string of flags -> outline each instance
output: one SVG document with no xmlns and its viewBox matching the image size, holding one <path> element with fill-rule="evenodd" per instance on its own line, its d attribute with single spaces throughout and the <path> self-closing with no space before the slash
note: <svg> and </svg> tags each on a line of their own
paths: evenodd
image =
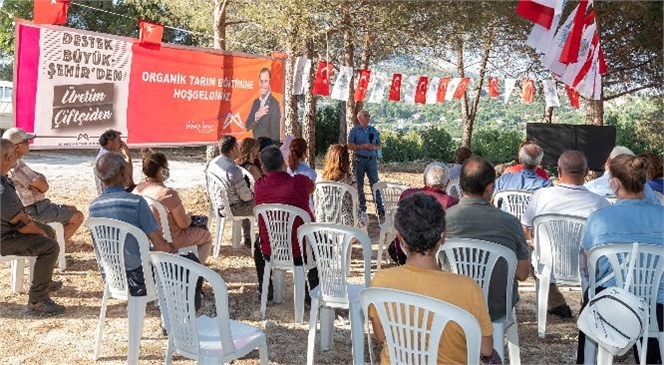
<svg viewBox="0 0 664 365">
<path fill-rule="evenodd" d="M 433 104 L 462 99 L 471 84 L 471 78 L 436 77 L 409 75 L 394 72 L 389 79 L 386 73 L 363 69 L 357 71 L 353 98 L 357 102 L 381 103 L 386 100 L 396 102 L 402 101 L 409 105 L 420 104 Z M 314 95 L 330 97 L 331 99 L 346 101 L 350 95 L 350 81 L 354 71 L 351 67 L 340 66 L 333 83 L 332 76 L 334 65 L 330 62 L 320 61 L 311 88 Z M 508 103 L 519 81 L 521 86 L 520 99 L 522 103 L 533 103 L 537 89 L 535 79 L 528 78 L 521 80 L 507 78 L 503 80 L 502 96 L 505 103 Z M 293 80 L 293 95 L 302 95 L 307 89 L 306 78 L 312 66 L 312 60 L 304 57 L 296 58 Z M 547 107 L 560 107 L 556 80 L 542 80 L 541 88 Z M 501 80 L 496 77 L 488 77 L 486 85 L 486 93 L 491 98 L 497 98 L 501 96 Z M 566 92 L 571 106 L 579 109 L 579 93 L 574 89 L 566 86 Z"/>
<path fill-rule="evenodd" d="M 558 27 L 566 0 L 519 0 L 516 10 L 517 14 L 533 23 L 533 27 L 526 43 L 542 55 L 541 65 L 551 72 L 554 78 L 564 84 L 575 92 L 588 99 L 601 100 L 602 76 L 608 71 L 595 20 L 595 12 L 593 8 L 593 0 L 581 0 L 560 27 Z"/>
</svg>

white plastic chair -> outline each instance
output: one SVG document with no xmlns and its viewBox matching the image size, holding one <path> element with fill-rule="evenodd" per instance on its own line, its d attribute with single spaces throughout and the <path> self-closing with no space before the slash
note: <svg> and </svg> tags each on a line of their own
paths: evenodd
<svg viewBox="0 0 664 365">
<path fill-rule="evenodd" d="M 350 185 L 343 183 L 326 181 L 316 183 L 314 195 L 315 210 L 314 214 L 317 222 L 326 223 L 336 223 L 359 228 L 358 209 L 359 200 L 356 189 Z M 352 212 L 347 212 L 343 210 L 344 203 L 344 199 L 348 194 L 351 198 L 352 202 Z"/>
<path fill-rule="evenodd" d="M 460 186 L 460 181 L 458 179 L 450 181 L 446 189 L 446 193 L 451 196 L 461 199 L 463 196 L 463 192 Z"/>
<path fill-rule="evenodd" d="M 456 322 L 463 330 L 466 338 L 467 358 L 467 364 L 479 364 L 481 341 L 481 332 L 479 324 L 476 318 L 466 311 L 456 306 L 443 301 L 412 293 L 386 288 L 368 288 L 361 291 L 361 297 L 364 313 L 368 313 L 370 304 L 374 306 L 385 336 L 385 347 L 389 350 L 390 363 L 395 364 L 438 364 L 439 345 L 445 328 L 449 322 Z"/>
<path fill-rule="evenodd" d="M 274 303 L 281 303 L 283 299 L 284 270 L 293 271 L 295 319 L 295 323 L 303 323 L 304 313 L 305 265 L 295 266 L 293 257 L 292 236 L 295 218 L 301 218 L 305 224 L 311 222 L 311 218 L 307 212 L 300 208 L 284 204 L 261 204 L 254 208 L 255 219 L 257 223 L 262 219 L 269 238 L 271 250 L 270 260 L 265 263 L 260 312 L 261 318 L 265 317 L 270 277 L 273 270 L 275 271 L 273 300 Z M 308 267 L 314 267 L 313 258 L 309 257 Z M 304 247 L 300 246 L 300 253 Z"/>
<path fill-rule="evenodd" d="M 321 333 L 320 350 L 325 351 L 330 349 L 332 344 L 333 326 L 335 315 L 335 309 L 348 309 L 350 318 L 353 360 L 354 364 L 364 364 L 363 318 L 359 292 L 369 286 L 371 279 L 371 241 L 368 235 L 360 229 L 331 223 L 310 223 L 301 226 L 298 230 L 298 240 L 301 246 L 305 245 L 305 238 L 315 253 L 319 279 L 319 286 L 310 291 L 311 299 L 307 360 L 308 365 L 314 364 L 314 353 L 316 330 L 320 310 Z M 349 284 L 347 274 L 350 264 L 348 257 L 352 243 L 356 240 L 362 246 L 364 263 L 364 284 Z"/>
<path fill-rule="evenodd" d="M 125 222 L 109 218 L 89 218 L 86 225 L 90 230 L 92 235 L 95 253 L 100 266 L 104 273 L 104 291 L 96 342 L 94 352 L 94 361 L 98 359 L 100 352 L 107 306 L 109 297 L 127 301 L 128 325 L 128 356 L 127 363 L 132 364 L 137 364 L 139 359 L 139 349 L 142 333 L 147 303 L 157 299 L 153 280 L 152 269 L 148 254 L 150 243 L 145 233 L 138 228 Z M 137 240 L 145 279 L 146 296 L 130 296 L 127 280 L 124 252 L 126 240 L 129 234 Z"/>
<path fill-rule="evenodd" d="M 586 222 L 585 218 L 574 216 L 558 214 L 543 214 L 536 216 L 533 220 L 533 242 L 534 248 L 531 259 L 537 281 L 536 284 L 538 320 L 538 334 L 541 339 L 545 337 L 547 313 L 547 305 L 549 293 L 549 285 L 554 282 L 569 285 L 582 286 L 579 268 L 580 258 L 580 244 Z"/>
<path fill-rule="evenodd" d="M 513 287 L 517 262 L 516 254 L 509 248 L 495 243 L 481 240 L 465 238 L 447 238 L 439 250 L 437 256 L 439 263 L 445 262 L 449 264 L 450 268 L 453 273 L 470 277 L 476 281 L 482 290 L 485 301 L 488 305 L 489 288 L 495 265 L 499 259 L 503 259 L 507 262 L 506 285 L 505 290 L 506 316 L 498 320 L 492 322 L 493 328 L 493 347 L 499 354 L 501 359 L 505 359 L 504 354 L 504 337 L 507 338 L 511 365 L 517 365 L 521 364 L 518 331 L 518 323 L 515 310 L 512 306 Z"/>
<path fill-rule="evenodd" d="M 34 267 L 36 260 L 36 256 L 0 255 L 0 262 L 10 262 L 10 278 L 11 290 L 13 294 L 17 294 L 23 292 L 25 260 L 28 259 L 30 268 L 28 282 L 31 283 L 34 272 Z"/>
<path fill-rule="evenodd" d="M 96 167 L 93 166 L 93 173 L 97 195 L 99 195 L 102 193 L 103 189 L 103 183 L 99 178 L 97 174 Z"/>
<path fill-rule="evenodd" d="M 246 169 L 240 166 L 239 167 L 244 177 L 248 179 L 249 181 L 249 186 L 251 191 L 252 191 L 253 193 L 254 189 L 255 180 L 252 174 Z"/>
<path fill-rule="evenodd" d="M 664 205 L 664 194 L 661 193 L 657 191 L 654 191 L 654 193 L 655 197 L 659 200 L 662 205 Z"/>
<path fill-rule="evenodd" d="M 496 193 L 493 199 L 493 205 L 514 216 L 520 220 L 522 215 L 532 198 L 532 192 L 519 190 L 503 190 Z"/>
<path fill-rule="evenodd" d="M 251 226 L 250 237 L 255 237 L 255 233 L 254 228 L 255 224 L 254 217 L 250 216 L 233 216 L 228 199 L 225 188 L 221 180 L 214 174 L 206 172 L 206 182 L 208 197 L 210 204 L 210 219 L 216 216 L 216 232 L 213 250 L 213 256 L 218 258 L 226 221 L 229 220 L 232 222 L 232 244 L 233 248 L 240 248 L 242 236 L 241 229 L 241 224 L 242 220 L 247 219 L 251 220 L 250 228 Z"/>
<path fill-rule="evenodd" d="M 217 364 L 226 363 L 245 356 L 254 349 L 258 347 L 261 364 L 268 365 L 268 357 L 266 336 L 259 328 L 229 319 L 227 286 L 220 275 L 198 263 L 180 256 L 159 252 L 150 252 L 151 261 L 154 263 L 160 303 L 168 332 L 168 344 L 164 363 L 169 365 L 175 352 L 187 358 L 196 360 L 198 364 Z M 196 285 L 200 277 L 209 282 L 214 292 L 216 316 L 211 318 L 206 315 L 197 317 L 194 302 Z"/>
<path fill-rule="evenodd" d="M 617 198 L 614 194 L 613 196 L 607 196 L 605 197 L 607 201 L 611 204 L 615 204 L 618 200 L 618 196 Z"/>
<path fill-rule="evenodd" d="M 378 242 L 377 265 L 377 270 L 380 270 L 383 260 L 387 263 L 389 261 L 386 247 L 393 238 L 394 234 L 394 225 L 392 211 L 396 210 L 400 197 L 404 190 L 409 188 L 407 185 L 397 184 L 380 181 L 376 183 L 372 186 L 372 192 L 374 197 L 376 196 L 376 192 L 380 191 L 385 211 L 385 221 L 381 224 L 379 220 L 380 233 Z M 386 238 L 392 238 L 389 240 Z M 385 253 L 383 258 L 383 252 Z"/>
<path fill-rule="evenodd" d="M 64 228 L 62 223 L 58 222 L 50 222 L 46 223 L 53 228 L 55 232 L 56 236 L 56 240 L 58 243 L 60 249 L 58 259 L 58 266 L 61 271 L 66 270 L 66 261 L 65 252 L 66 248 L 64 234 Z"/>
<path fill-rule="evenodd" d="M 168 242 L 173 242 L 170 224 L 168 220 L 168 213 L 166 209 L 161 202 L 149 196 L 141 194 L 137 194 L 144 198 L 160 225 L 164 239 Z M 196 245 L 190 245 L 192 246 L 183 247 L 177 250 L 181 253 L 185 253 L 192 252 L 198 257 L 198 250 Z"/>
<path fill-rule="evenodd" d="M 662 245 L 657 245 L 638 243 L 637 253 L 638 257 L 634 270 L 629 290 L 632 294 L 645 299 L 649 306 L 649 323 L 647 331 L 647 337 L 658 338 L 660 355 L 664 359 L 664 332 L 660 332 L 657 323 L 656 309 L 658 292 L 664 272 L 664 249 Z M 612 273 L 608 274 L 615 279 L 617 287 L 623 287 L 629 267 L 633 247 L 633 243 L 611 243 L 592 248 L 588 253 L 588 268 L 589 278 L 588 297 L 593 298 L 596 293 L 596 287 L 602 285 L 596 281 L 596 273 L 600 259 L 607 260 L 611 267 Z M 584 352 L 584 364 L 594 364 L 595 353 L 598 345 L 586 337 Z M 612 362 L 612 355 L 605 351 L 601 351 L 598 355 L 598 365 L 603 360 L 602 364 Z M 646 358 L 647 353 L 639 353 L 641 361 Z M 637 346 L 640 352 L 642 346 Z"/>
</svg>

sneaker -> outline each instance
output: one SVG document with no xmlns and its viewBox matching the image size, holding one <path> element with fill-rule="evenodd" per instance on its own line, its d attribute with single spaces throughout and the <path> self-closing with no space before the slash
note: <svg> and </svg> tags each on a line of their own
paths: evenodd
<svg viewBox="0 0 664 365">
<path fill-rule="evenodd" d="M 56 303 L 51 299 L 51 298 L 47 297 L 35 303 L 30 303 L 29 306 L 30 310 L 35 313 L 41 314 L 56 315 L 61 314 L 65 312 L 65 307 Z"/>
<path fill-rule="evenodd" d="M 56 281 L 52 280 L 49 285 L 49 291 L 52 292 L 57 291 L 62 288 L 63 284 L 62 281 Z"/>
<path fill-rule="evenodd" d="M 561 318 L 566 319 L 572 318 L 572 313 L 570 307 L 567 305 L 563 305 L 550 309 L 548 309 L 547 312 L 549 314 L 555 315 Z"/>
</svg>

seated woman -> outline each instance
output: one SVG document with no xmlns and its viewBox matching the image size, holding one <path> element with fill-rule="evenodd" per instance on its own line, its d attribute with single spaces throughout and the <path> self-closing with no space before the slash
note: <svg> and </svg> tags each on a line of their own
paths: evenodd
<svg viewBox="0 0 664 365">
<path fill-rule="evenodd" d="M 404 244 L 404 249 L 408 251 L 408 257 L 405 265 L 381 270 L 376 273 L 371 282 L 371 287 L 389 288 L 419 294 L 443 301 L 456 306 L 468 312 L 478 320 L 481 331 L 481 355 L 485 364 L 501 364 L 500 357 L 493 348 L 492 334 L 493 330 L 487 307 L 480 287 L 472 278 L 442 271 L 437 262 L 436 257 L 440 245 L 444 245 L 445 233 L 445 213 L 439 202 L 433 197 L 422 194 L 415 194 L 400 201 L 395 217 L 395 227 L 399 238 Z M 467 352 L 464 332 L 456 323 L 450 323 L 444 330 L 439 346 L 437 364 L 467 364 Z M 384 332 L 374 307 L 370 307 L 369 314 L 378 343 L 385 342 Z M 384 345 L 381 354 L 381 364 L 390 364 L 389 351 Z"/>
<path fill-rule="evenodd" d="M 611 243 L 631 243 L 636 242 L 664 246 L 664 207 L 655 204 L 649 200 L 644 200 L 644 187 L 646 183 L 647 160 L 642 156 L 619 155 L 610 161 L 609 166 L 610 178 L 609 183 L 618 200 L 615 204 L 597 210 L 589 215 L 581 243 L 581 247 L 586 258 L 591 248 Z M 646 363 L 651 364 L 662 364 L 656 339 L 649 339 Z M 659 285 L 657 300 L 657 318 L 660 332 L 663 327 L 664 293 L 664 279 Z M 601 259 L 598 264 L 596 280 L 600 281 L 611 274 L 611 269 L 607 261 Z M 577 355 L 577 364 L 583 363 L 584 356 L 585 335 L 580 331 Z M 598 292 L 608 287 L 617 285 L 612 277 L 595 290 Z M 637 364 L 639 362 L 636 347 L 633 348 Z M 588 302 L 587 291 L 584 296 L 583 306 Z M 582 273 L 587 280 L 587 264 Z"/>
<path fill-rule="evenodd" d="M 655 191 L 664 194 L 664 167 L 661 158 L 652 153 L 648 152 L 641 155 L 646 158 L 648 162 L 647 171 L 646 169 L 647 179 L 647 184 Z"/>
<path fill-rule="evenodd" d="M 350 160 L 348 150 L 345 145 L 338 144 L 334 144 L 329 147 L 326 157 L 322 176 L 316 180 L 320 182 L 338 182 L 347 184 L 351 186 L 356 190 L 356 181 L 354 176 L 350 170 Z M 353 210 L 352 198 L 349 193 L 344 198 L 342 206 L 343 220 L 342 224 L 346 225 L 353 226 L 352 218 Z M 317 210 L 316 215 L 316 220 L 322 222 L 328 221 L 322 218 Z"/>
<path fill-rule="evenodd" d="M 250 138 L 246 138 L 241 142 L 240 151 L 240 155 L 235 161 L 236 164 L 241 167 L 250 172 L 253 177 L 255 181 L 264 176 L 260 168 L 254 163 L 258 158 L 259 151 L 260 147 L 259 143 L 256 139 Z"/>
<path fill-rule="evenodd" d="M 212 237 L 209 231 L 205 228 L 192 226 L 192 216 L 186 212 L 179 194 L 174 189 L 166 187 L 164 183 L 169 177 L 168 161 L 163 153 L 157 153 L 152 151 L 148 151 L 144 153 L 142 170 L 147 178 L 136 187 L 135 192 L 139 194 L 148 196 L 160 202 L 168 212 L 168 219 L 174 246 L 179 249 L 180 248 L 196 245 L 198 249 L 198 255 L 200 262 L 204 264 L 209 256 L 212 245 Z"/>
<path fill-rule="evenodd" d="M 290 144 L 290 152 L 287 163 L 288 165 L 288 171 L 291 175 L 298 174 L 304 175 L 310 178 L 312 182 L 316 182 L 317 176 L 315 170 L 308 166 L 306 162 L 304 162 L 308 146 L 306 141 L 302 138 L 294 138 Z"/>
</svg>

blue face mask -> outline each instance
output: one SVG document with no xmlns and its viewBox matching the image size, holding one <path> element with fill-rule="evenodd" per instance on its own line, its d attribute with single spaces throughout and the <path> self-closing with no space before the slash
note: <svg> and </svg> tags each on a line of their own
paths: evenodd
<svg viewBox="0 0 664 365">
<path fill-rule="evenodd" d="M 162 168 L 161 170 L 161 174 L 164 182 L 165 181 L 168 180 L 170 176 L 170 170 L 167 168 Z"/>
</svg>

